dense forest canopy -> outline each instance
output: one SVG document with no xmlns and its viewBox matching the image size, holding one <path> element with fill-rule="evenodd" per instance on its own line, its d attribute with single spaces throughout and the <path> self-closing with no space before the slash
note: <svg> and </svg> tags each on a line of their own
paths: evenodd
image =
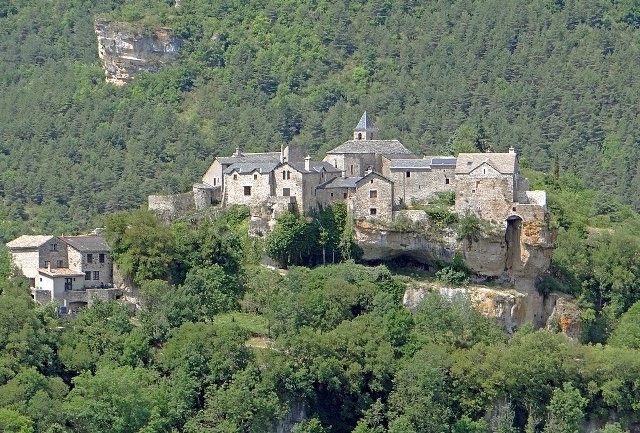
<svg viewBox="0 0 640 433">
<path fill-rule="evenodd" d="M 448 153 L 460 139 L 502 152 L 513 144 L 528 167 L 549 172 L 556 161 L 560 170 L 575 172 L 588 186 L 611 194 L 640 209 L 639 149 L 636 139 L 640 67 L 638 29 L 640 9 L 634 1 L 600 0 L 474 1 L 284 1 L 257 0 L 249 2 L 181 0 L 178 7 L 163 0 L 105 1 L 54 1 L 3 0 L 0 5 L 0 144 L 1 237 L 7 239 L 26 227 L 71 232 L 92 224 L 101 213 L 138 206 L 149 193 L 185 191 L 200 176 L 214 155 L 231 152 L 237 145 L 249 150 L 279 149 L 282 143 L 301 142 L 318 155 L 347 139 L 363 109 L 372 112 L 384 138 L 398 138 L 418 154 Z M 143 74 L 123 89 L 105 83 L 99 63 L 93 21 L 97 15 L 150 25 L 167 25 L 185 42 L 174 65 L 154 74 Z"/>
</svg>

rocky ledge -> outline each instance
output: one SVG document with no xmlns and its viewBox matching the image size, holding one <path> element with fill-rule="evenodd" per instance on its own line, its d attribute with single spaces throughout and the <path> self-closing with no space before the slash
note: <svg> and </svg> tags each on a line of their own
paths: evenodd
<svg viewBox="0 0 640 433">
<path fill-rule="evenodd" d="M 171 35 L 171 30 L 167 28 L 136 25 L 129 23 L 111 21 L 107 19 L 99 18 L 94 22 L 94 29 L 97 36 L 98 46 L 98 55 L 102 62 L 105 71 L 106 81 L 118 85 L 124 85 L 133 79 L 137 73 L 144 71 L 155 72 L 164 64 L 172 58 L 181 46 L 181 40 Z"/>
</svg>

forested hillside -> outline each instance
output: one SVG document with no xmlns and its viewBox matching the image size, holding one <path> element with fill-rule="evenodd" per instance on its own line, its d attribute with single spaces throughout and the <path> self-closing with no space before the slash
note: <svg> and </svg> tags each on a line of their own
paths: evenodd
<svg viewBox="0 0 640 433">
<path fill-rule="evenodd" d="M 639 8 L 634 1 L 611 0 L 465 1 L 293 1 L 257 0 L 248 2 L 181 0 L 178 7 L 163 0 L 77 0 L 65 1 L 1 0 L 0 7 L 0 193 L 4 199 L 0 212 L 0 235 L 4 240 L 27 228 L 70 232 L 94 223 L 99 214 L 140 205 L 148 193 L 186 190 L 201 174 L 213 156 L 241 145 L 249 150 L 278 149 L 282 143 L 301 142 L 317 155 L 346 139 L 363 110 L 371 111 L 384 138 L 398 138 L 417 153 L 445 153 L 464 143 L 501 151 L 515 145 L 528 167 L 550 172 L 557 161 L 558 170 L 574 172 L 590 186 L 640 208 L 640 176 L 637 171 L 640 152 L 635 133 L 640 125 L 634 107 L 640 106 Z M 175 65 L 153 75 L 142 75 L 124 89 L 104 84 L 92 24 L 96 16 L 171 27 L 185 42 Z"/>
</svg>

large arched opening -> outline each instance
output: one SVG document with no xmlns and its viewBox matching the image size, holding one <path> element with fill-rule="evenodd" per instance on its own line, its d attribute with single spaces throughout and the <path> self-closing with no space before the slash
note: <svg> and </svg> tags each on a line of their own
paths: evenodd
<svg viewBox="0 0 640 433">
<path fill-rule="evenodd" d="M 522 218 L 517 215 L 511 215 L 506 219 L 507 225 L 505 235 L 506 250 L 505 271 L 510 272 L 513 268 L 514 264 L 519 263 L 521 255 L 521 250 L 520 238 L 522 226 Z"/>
</svg>

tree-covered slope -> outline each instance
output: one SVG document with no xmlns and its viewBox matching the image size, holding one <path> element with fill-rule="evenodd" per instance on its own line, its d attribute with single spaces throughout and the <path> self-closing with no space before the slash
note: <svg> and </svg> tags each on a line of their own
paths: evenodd
<svg viewBox="0 0 640 433">
<path fill-rule="evenodd" d="M 95 215 L 140 204 L 148 193 L 184 190 L 199 177 L 214 155 L 229 152 L 239 145 L 251 150 L 278 149 L 283 142 L 301 142 L 318 155 L 349 137 L 351 129 L 364 109 L 374 114 L 383 138 L 398 138 L 418 153 L 445 153 L 461 140 L 499 151 L 515 146 L 528 166 L 548 172 L 556 159 L 562 171 L 574 171 L 591 187 L 611 193 L 640 208 L 640 177 L 636 171 L 640 155 L 634 134 L 640 123 L 633 108 L 640 104 L 638 11 L 633 2 L 602 0 L 546 1 L 379 1 L 222 1 L 182 0 L 177 8 L 165 1 L 61 1 L 3 0 L 0 4 L 0 189 L 4 238 L 21 228 L 6 222 L 20 218 L 30 226 L 50 230 L 74 230 L 89 224 Z M 142 75 L 124 89 L 103 83 L 92 26 L 94 17 L 106 15 L 121 20 L 170 26 L 185 42 L 175 65 L 154 75 Z"/>
</svg>

